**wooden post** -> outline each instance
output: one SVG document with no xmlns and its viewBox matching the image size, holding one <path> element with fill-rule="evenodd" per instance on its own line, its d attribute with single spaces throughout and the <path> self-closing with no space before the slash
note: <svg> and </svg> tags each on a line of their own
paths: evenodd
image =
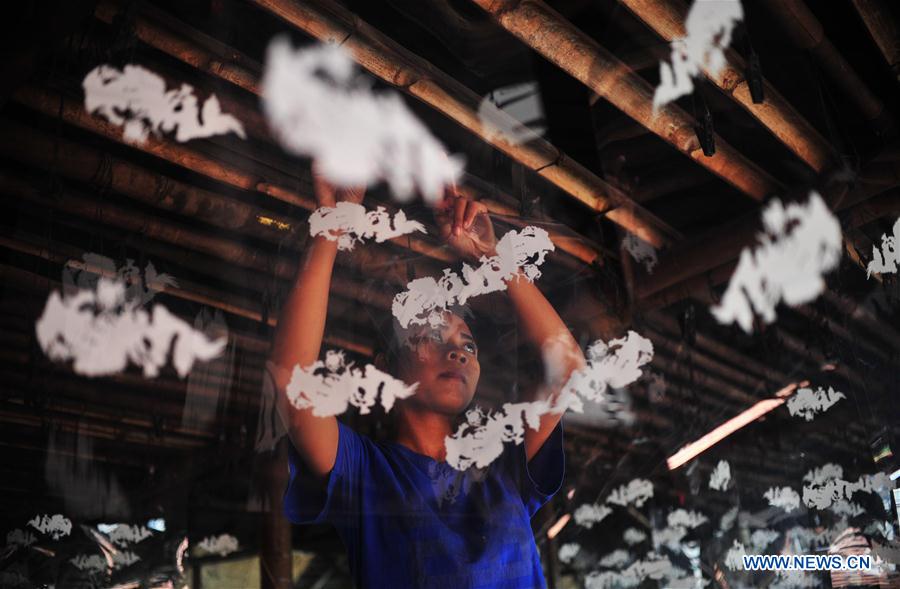
<svg viewBox="0 0 900 589">
<path fill-rule="evenodd" d="M 288 437 L 283 437 L 277 444 L 274 452 L 264 455 L 263 478 L 266 489 L 269 509 L 263 514 L 260 544 L 260 576 L 262 589 L 292 589 L 292 543 L 291 539 L 292 527 L 290 522 L 284 515 L 282 498 L 288 479 L 287 452 Z"/>
</svg>

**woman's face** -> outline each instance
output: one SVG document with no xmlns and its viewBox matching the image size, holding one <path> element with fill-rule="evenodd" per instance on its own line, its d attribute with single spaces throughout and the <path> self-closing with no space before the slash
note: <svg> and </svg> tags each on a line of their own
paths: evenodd
<svg viewBox="0 0 900 589">
<path fill-rule="evenodd" d="M 402 347 L 399 355 L 398 376 L 407 383 L 420 383 L 415 394 L 404 400 L 406 403 L 455 416 L 465 410 L 473 399 L 480 375 L 480 367 L 477 347 L 471 332 L 464 320 L 456 314 L 448 312 L 444 314 L 445 324 L 435 329 L 427 325 L 414 327 L 406 334 L 408 345 Z"/>
</svg>

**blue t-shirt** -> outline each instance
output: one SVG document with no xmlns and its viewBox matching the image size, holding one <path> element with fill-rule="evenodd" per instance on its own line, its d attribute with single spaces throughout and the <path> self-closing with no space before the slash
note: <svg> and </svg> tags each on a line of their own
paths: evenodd
<svg viewBox="0 0 900 589">
<path fill-rule="evenodd" d="M 536 455 L 526 466 L 525 444 L 506 444 L 502 455 L 485 469 L 471 468 L 463 473 L 394 442 L 378 443 L 338 421 L 339 440 L 335 466 L 329 475 L 325 492 L 311 485 L 312 477 L 306 463 L 289 443 L 290 478 L 284 499 L 285 514 L 294 524 L 333 523 L 348 550 L 349 563 L 357 588 L 499 589 L 546 588 L 539 555 L 529 520 L 562 486 L 565 466 L 562 421 L 557 426 Z"/>
</svg>

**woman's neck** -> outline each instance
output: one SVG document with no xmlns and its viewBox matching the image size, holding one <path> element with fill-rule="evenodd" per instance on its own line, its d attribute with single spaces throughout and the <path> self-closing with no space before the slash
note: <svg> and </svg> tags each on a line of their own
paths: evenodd
<svg viewBox="0 0 900 589">
<path fill-rule="evenodd" d="M 429 411 L 417 411 L 408 409 L 398 411 L 397 420 L 397 432 L 394 441 L 417 453 L 428 456 L 439 462 L 445 461 L 446 457 L 445 438 L 453 433 L 453 426 L 455 419 L 449 416 Z"/>
</svg>

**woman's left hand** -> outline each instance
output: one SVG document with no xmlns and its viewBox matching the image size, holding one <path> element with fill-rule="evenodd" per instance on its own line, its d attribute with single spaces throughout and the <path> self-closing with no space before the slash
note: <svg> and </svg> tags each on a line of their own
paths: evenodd
<svg viewBox="0 0 900 589">
<path fill-rule="evenodd" d="M 435 209 L 435 216 L 440 232 L 441 238 L 463 259 L 474 261 L 479 259 L 482 255 L 490 257 L 496 255 L 496 238 L 487 208 L 484 204 L 471 200 L 459 194 L 454 188 L 448 189 L 444 199 Z"/>
</svg>

